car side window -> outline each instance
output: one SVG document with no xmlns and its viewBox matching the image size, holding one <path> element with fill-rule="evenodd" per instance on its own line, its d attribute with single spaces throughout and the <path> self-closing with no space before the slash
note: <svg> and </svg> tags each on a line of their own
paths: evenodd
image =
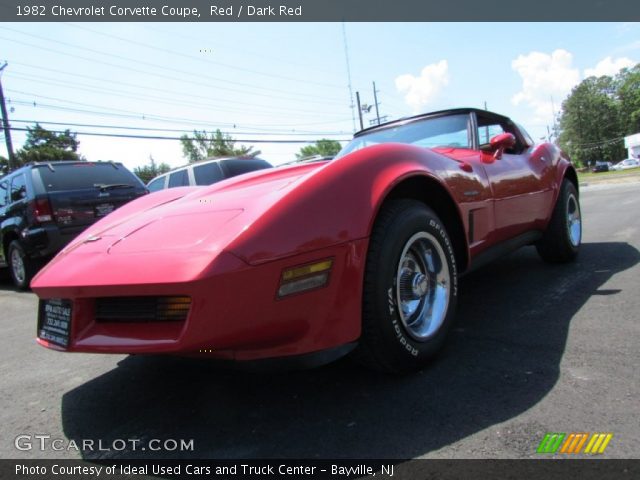
<svg viewBox="0 0 640 480">
<path fill-rule="evenodd" d="M 1 182 L 0 183 L 0 208 L 1 208 L 7 205 L 8 181 L 3 181 Z"/>
<path fill-rule="evenodd" d="M 511 149 L 507 149 L 504 153 L 513 154 L 518 154 L 522 152 L 526 146 L 522 142 L 515 126 L 507 122 L 501 122 L 491 117 L 484 117 L 480 114 L 477 118 L 478 123 L 477 132 L 479 147 L 482 150 L 490 150 L 490 140 L 495 136 L 504 133 L 511 133 L 516 139 L 516 145 Z"/>
<path fill-rule="evenodd" d="M 187 169 L 183 169 L 170 174 L 169 177 L 168 188 L 171 188 L 183 186 L 189 186 L 188 173 Z"/>
<path fill-rule="evenodd" d="M 212 163 L 204 164 L 196 166 L 193 168 L 195 180 L 196 185 L 210 185 L 224 178 L 223 174 L 218 163 L 214 162 Z"/>
<path fill-rule="evenodd" d="M 481 127 L 479 127 L 478 132 L 479 143 L 481 148 L 490 144 L 490 140 L 495 136 L 506 132 L 500 124 L 494 124 L 492 125 L 488 125 Z"/>
<path fill-rule="evenodd" d="M 158 191 L 163 189 L 166 177 L 162 175 L 162 177 L 156 179 L 149 183 L 148 188 L 150 192 L 153 192 Z"/>
<path fill-rule="evenodd" d="M 10 201 L 15 202 L 24 199 L 26 196 L 26 184 L 24 174 L 19 174 L 14 177 L 11 181 Z"/>
<path fill-rule="evenodd" d="M 228 178 L 267 168 L 271 168 L 271 165 L 266 161 L 259 159 L 238 158 L 236 159 L 232 159 L 222 160 L 223 167 L 226 171 L 226 178 Z"/>
</svg>

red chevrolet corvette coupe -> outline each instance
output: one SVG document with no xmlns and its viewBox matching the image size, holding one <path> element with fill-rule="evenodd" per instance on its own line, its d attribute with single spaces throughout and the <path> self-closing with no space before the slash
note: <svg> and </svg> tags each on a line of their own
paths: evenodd
<svg viewBox="0 0 640 480">
<path fill-rule="evenodd" d="M 298 360 L 309 366 L 331 361 L 351 351 L 365 364 L 384 371 L 401 372 L 420 368 L 439 350 L 454 320 L 460 275 L 501 254 L 525 245 L 535 245 L 544 260 L 561 263 L 575 258 L 582 238 L 577 173 L 565 155 L 552 143 L 536 145 L 525 131 L 507 117 L 470 108 L 442 111 L 396 121 L 360 131 L 335 159 L 259 171 L 226 180 L 208 187 L 174 188 L 150 194 L 121 207 L 85 231 L 46 266 L 31 283 L 39 298 L 38 343 L 60 351 L 145 354 L 168 353 L 248 362 L 260 360 Z"/>
</svg>

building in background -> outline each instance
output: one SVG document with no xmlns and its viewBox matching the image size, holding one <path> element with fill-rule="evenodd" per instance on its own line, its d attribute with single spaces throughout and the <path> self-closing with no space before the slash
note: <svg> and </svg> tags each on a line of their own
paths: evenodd
<svg viewBox="0 0 640 480">
<path fill-rule="evenodd" d="M 628 154 L 627 158 L 636 158 L 636 159 L 640 158 L 640 132 L 632 135 L 625 137 L 625 146 L 628 150 Z"/>
</svg>

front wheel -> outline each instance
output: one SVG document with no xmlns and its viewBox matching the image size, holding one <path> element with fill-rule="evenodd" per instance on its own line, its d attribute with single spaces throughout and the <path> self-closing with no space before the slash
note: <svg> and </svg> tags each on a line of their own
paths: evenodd
<svg viewBox="0 0 640 480">
<path fill-rule="evenodd" d="M 548 226 L 542 238 L 536 245 L 537 251 L 546 262 L 561 263 L 572 261 L 577 255 L 582 240 L 582 219 L 578 192 L 575 186 L 571 181 L 564 179 Z"/>
<path fill-rule="evenodd" d="M 406 372 L 422 368 L 439 350 L 453 321 L 457 297 L 457 269 L 453 248 L 444 225 L 435 213 L 422 203 L 412 200 L 395 200 L 384 206 L 375 224 L 370 241 L 364 281 L 362 333 L 355 356 L 366 365 L 375 369 L 395 373 Z"/>
</svg>

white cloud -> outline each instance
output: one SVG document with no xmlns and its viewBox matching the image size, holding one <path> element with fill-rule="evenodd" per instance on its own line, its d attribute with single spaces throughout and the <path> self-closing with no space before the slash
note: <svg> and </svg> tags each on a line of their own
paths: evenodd
<svg viewBox="0 0 640 480">
<path fill-rule="evenodd" d="M 535 114 L 534 123 L 548 123 L 553 121 L 553 112 L 558 113 L 564 100 L 574 87 L 584 78 L 591 76 L 614 75 L 618 73 L 621 68 L 632 67 L 636 63 L 627 57 L 614 58 L 610 56 L 603 59 L 592 68 L 585 68 L 583 76 L 578 68 L 573 66 L 573 56 L 569 51 L 558 49 L 549 54 L 535 51 L 518 56 L 512 63 L 512 69 L 518 73 L 522 80 L 522 89 L 512 97 L 512 103 L 517 106 L 524 105 L 532 109 Z"/>
<path fill-rule="evenodd" d="M 640 49 L 640 40 L 637 40 L 632 42 L 618 47 L 614 49 L 614 51 L 619 53 L 638 50 Z"/>
<path fill-rule="evenodd" d="M 611 76 L 615 75 L 623 68 L 629 68 L 635 65 L 635 62 L 626 57 L 622 57 L 615 59 L 611 57 L 607 57 L 602 60 L 593 68 L 585 69 L 584 74 L 585 77 L 593 76 L 598 77 L 606 75 Z"/>
<path fill-rule="evenodd" d="M 557 111 L 561 103 L 575 85 L 580 82 L 580 71 L 572 66 L 573 58 L 571 53 L 562 49 L 558 49 L 549 54 L 534 51 L 526 55 L 521 55 L 512 61 L 512 68 L 522 77 L 522 90 L 512 97 L 512 103 L 516 105 L 525 104 L 534 110 L 536 117 L 533 121 L 542 123 L 552 121 L 553 117 L 553 107 Z"/>
<path fill-rule="evenodd" d="M 432 101 L 449 82 L 448 62 L 442 59 L 440 62 L 428 65 L 423 68 L 419 77 L 409 74 L 400 75 L 395 79 L 395 83 L 397 90 L 405 95 L 405 101 L 416 113 L 421 111 L 428 103 Z"/>
</svg>

